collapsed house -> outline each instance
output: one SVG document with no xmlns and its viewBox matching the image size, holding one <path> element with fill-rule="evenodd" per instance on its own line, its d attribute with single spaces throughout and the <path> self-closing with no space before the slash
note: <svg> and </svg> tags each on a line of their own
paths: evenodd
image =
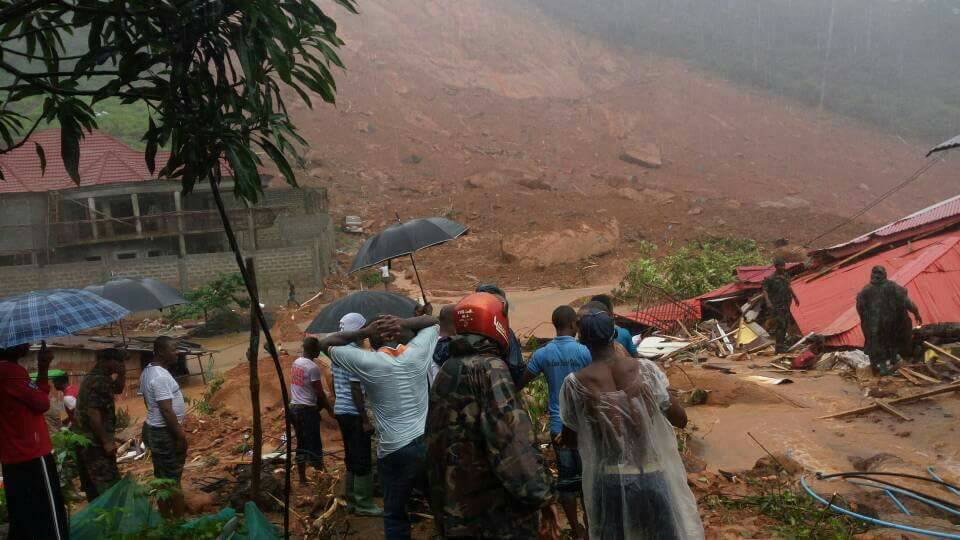
<svg viewBox="0 0 960 540">
<path fill-rule="evenodd" d="M 905 287 L 922 315 L 925 328 L 960 328 L 960 195 L 916 212 L 849 241 L 812 252 L 806 265 L 788 264 L 788 270 L 793 276 L 793 289 L 801 304 L 790 306 L 796 326 L 794 333 L 800 336 L 822 335 L 824 345 L 837 348 L 862 348 L 864 340 L 856 307 L 856 296 L 869 281 L 871 269 L 879 264 L 886 268 L 890 279 Z M 724 325 L 705 334 L 710 340 L 729 333 L 731 341 L 749 351 L 770 342 L 761 323 L 765 318 L 762 296 L 762 281 L 774 272 L 772 267 L 737 267 L 735 281 L 718 289 L 688 300 L 663 299 L 645 308 L 638 306 L 634 312 L 620 315 L 620 319 L 654 333 L 689 338 L 695 333 L 687 331 L 703 321 L 717 321 Z"/>
</svg>

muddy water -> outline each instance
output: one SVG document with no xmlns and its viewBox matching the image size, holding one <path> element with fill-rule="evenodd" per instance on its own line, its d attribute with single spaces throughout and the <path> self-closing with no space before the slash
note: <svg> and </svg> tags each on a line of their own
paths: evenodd
<svg viewBox="0 0 960 540">
<path fill-rule="evenodd" d="M 960 478 L 960 448 L 956 418 L 960 417 L 960 395 L 948 395 L 897 407 L 914 421 L 903 421 L 884 412 L 876 412 L 848 418 L 819 420 L 820 416 L 871 404 L 873 399 L 864 397 L 858 385 L 835 374 L 813 375 L 792 373 L 794 384 L 763 387 L 764 391 L 775 392 L 805 408 L 781 401 L 777 403 L 737 402 L 735 397 L 729 405 L 708 405 L 688 408 L 688 414 L 696 428 L 692 447 L 711 469 L 739 470 L 751 467 L 765 452 L 746 435 L 750 432 L 771 452 L 790 456 L 809 470 L 828 473 L 853 470 L 850 458 L 867 458 L 880 453 L 892 454 L 904 461 L 890 467 L 923 475 L 927 466 L 933 465 L 942 473 L 953 478 Z M 715 385 L 728 384 L 720 378 L 740 377 L 751 372 L 749 368 L 735 366 L 736 376 L 713 372 L 694 377 L 698 385 L 709 390 L 713 379 Z M 922 389 L 908 387 L 899 391 L 900 397 L 916 393 Z M 769 377 L 775 374 L 756 372 Z"/>
</svg>

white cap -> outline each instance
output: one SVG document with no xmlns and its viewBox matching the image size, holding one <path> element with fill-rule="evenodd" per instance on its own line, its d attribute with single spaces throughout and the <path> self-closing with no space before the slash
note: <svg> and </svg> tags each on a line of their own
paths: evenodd
<svg viewBox="0 0 960 540">
<path fill-rule="evenodd" d="M 359 330 L 366 325 L 366 320 L 360 313 L 348 313 L 341 318 L 339 324 L 340 331 L 346 331 L 351 332 Z"/>
</svg>

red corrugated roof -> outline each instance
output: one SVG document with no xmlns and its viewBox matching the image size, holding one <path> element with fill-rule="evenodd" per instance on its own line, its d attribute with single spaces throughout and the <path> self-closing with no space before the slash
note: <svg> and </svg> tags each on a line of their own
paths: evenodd
<svg viewBox="0 0 960 540">
<path fill-rule="evenodd" d="M 811 254 L 814 256 L 826 254 L 837 258 L 854 253 L 866 246 L 868 242 L 890 243 L 916 236 L 956 223 L 960 222 L 960 195 L 930 206 L 847 242 L 819 250 Z"/>
<path fill-rule="evenodd" d="M 79 171 L 81 179 L 79 186 L 68 175 L 62 161 L 59 129 L 51 129 L 34 134 L 27 143 L 12 152 L 0 155 L 0 166 L 3 170 L 6 180 L 0 182 L 0 193 L 45 192 L 110 184 L 136 182 L 157 179 L 147 169 L 143 153 L 133 149 L 105 133 L 98 131 L 86 134 L 80 144 L 80 154 Z M 38 143 L 43 147 L 46 159 L 46 173 L 41 174 L 40 161 L 33 143 Z M 156 160 L 159 168 L 166 160 L 169 154 L 159 151 Z"/>
<path fill-rule="evenodd" d="M 925 323 L 960 322 L 960 233 L 945 233 L 883 252 L 832 272 L 821 278 L 808 283 L 802 279 L 794 281 L 793 289 L 800 301 L 800 307 L 792 306 L 792 313 L 802 333 L 814 332 L 827 336 L 828 345 L 862 347 L 864 338 L 860 330 L 855 302 L 857 294 L 869 282 L 872 266 L 879 265 L 886 267 L 890 279 L 906 287 L 911 298 L 918 307 Z"/>
<path fill-rule="evenodd" d="M 766 265 L 764 266 L 740 266 L 736 268 L 736 274 L 738 282 L 760 285 L 764 279 L 770 276 L 774 273 L 775 269 L 772 265 Z M 792 262 L 786 264 L 786 269 L 791 270 L 801 265 L 801 263 Z"/>
</svg>

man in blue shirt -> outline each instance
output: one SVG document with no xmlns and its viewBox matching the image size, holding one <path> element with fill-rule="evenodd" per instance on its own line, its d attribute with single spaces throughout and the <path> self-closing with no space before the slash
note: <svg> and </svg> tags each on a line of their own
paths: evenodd
<svg viewBox="0 0 960 540">
<path fill-rule="evenodd" d="M 636 346 L 632 340 L 632 336 L 629 331 L 621 327 L 615 325 L 615 329 L 617 333 L 616 341 L 622 345 L 630 356 L 636 358 L 638 357 L 638 352 Z M 603 294 L 592 296 L 591 302 L 596 302 L 603 305 L 607 313 L 613 318 L 615 314 L 614 313 L 612 298 L 609 295 Z"/>
<path fill-rule="evenodd" d="M 580 370 L 591 362 L 591 356 L 588 349 L 576 341 L 577 329 L 577 313 L 572 307 L 565 305 L 555 309 L 552 315 L 552 322 L 556 330 L 556 338 L 536 351 L 528 364 L 520 385 L 521 389 L 542 373 L 546 378 L 549 395 L 549 412 L 551 436 L 558 466 L 558 485 L 559 499 L 576 538 L 585 538 L 585 528 L 580 528 L 577 511 L 577 496 L 581 494 L 581 466 L 579 454 L 573 441 L 560 440 L 563 429 L 559 406 L 559 394 L 564 379 L 570 374 Z"/>
</svg>

